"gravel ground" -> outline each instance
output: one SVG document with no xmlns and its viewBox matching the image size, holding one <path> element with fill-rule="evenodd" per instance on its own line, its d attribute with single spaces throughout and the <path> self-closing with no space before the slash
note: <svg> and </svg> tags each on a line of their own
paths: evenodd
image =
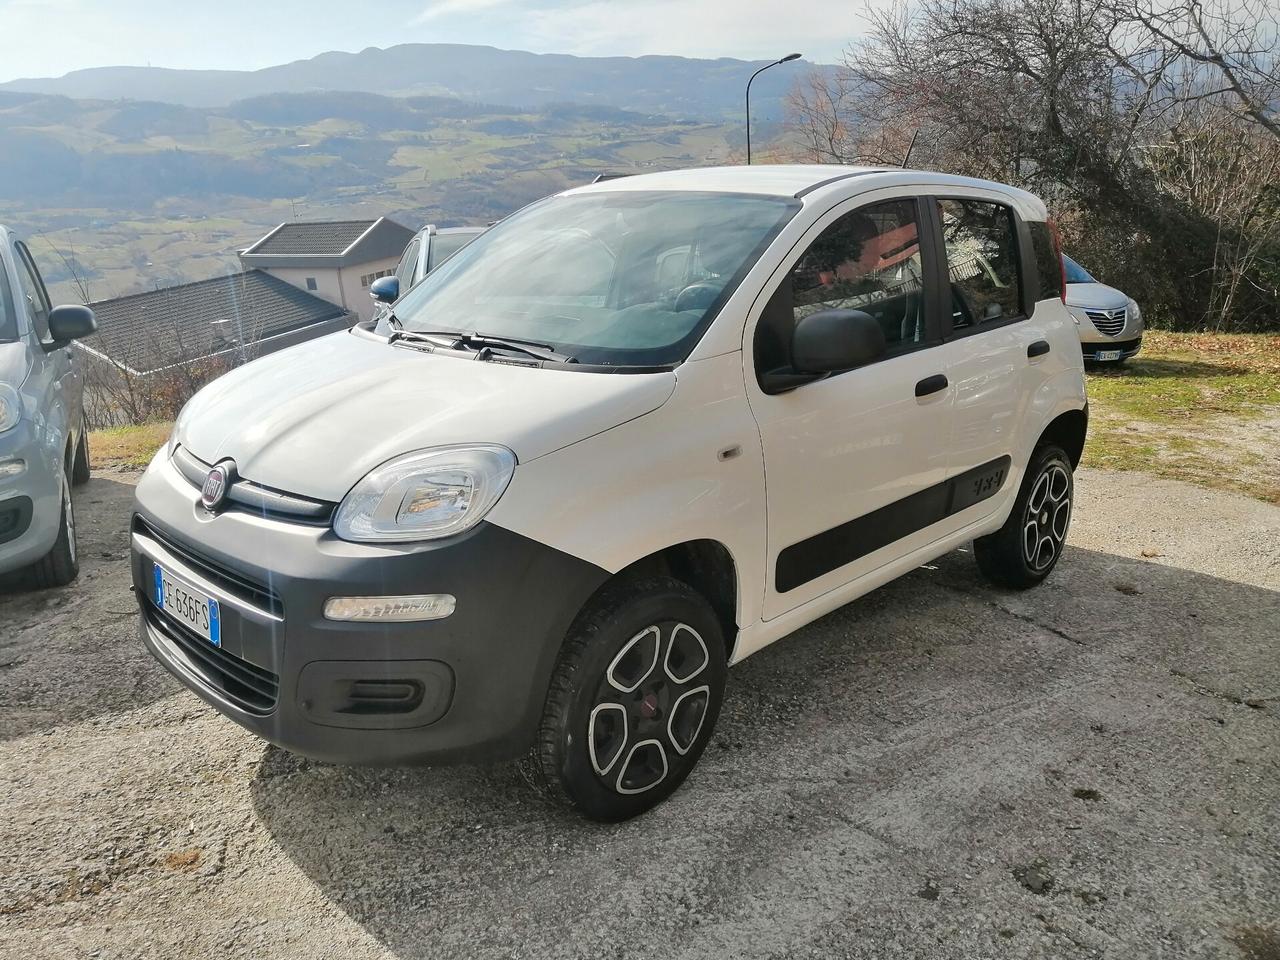
<svg viewBox="0 0 1280 960">
<path fill-rule="evenodd" d="M 1022 595 L 992 590 L 978 580 L 969 554 L 961 550 L 813 624 L 734 669 L 720 729 L 700 768 L 670 802 L 633 823 L 608 828 L 579 821 L 534 797 L 511 767 L 355 771 L 309 762 L 264 745 L 181 689 L 140 648 L 127 582 L 128 477 L 99 475 L 78 496 L 84 570 L 78 584 L 56 592 L 0 595 L 0 957 L 446 958 L 519 957 L 1171 957 L 1280 959 L 1280 507 L 1167 481 L 1084 470 L 1069 553 L 1045 587 Z"/>
</svg>

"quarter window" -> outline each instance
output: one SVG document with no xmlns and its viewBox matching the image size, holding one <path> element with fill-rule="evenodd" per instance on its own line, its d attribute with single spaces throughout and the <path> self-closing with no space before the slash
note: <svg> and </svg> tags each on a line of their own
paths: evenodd
<svg viewBox="0 0 1280 960">
<path fill-rule="evenodd" d="M 938 202 L 944 237 L 952 295 L 952 328 L 958 330 L 970 329 L 985 323 L 993 323 L 1015 318 L 1021 315 L 1017 243 L 1012 212 L 1004 205 L 987 201 L 944 199 Z"/>
<path fill-rule="evenodd" d="M 1060 297 L 1062 293 L 1063 265 L 1049 224 L 1043 221 L 1028 221 L 1027 225 L 1035 258 L 1038 277 L 1038 290 L 1035 299 L 1040 300 Z"/>
</svg>

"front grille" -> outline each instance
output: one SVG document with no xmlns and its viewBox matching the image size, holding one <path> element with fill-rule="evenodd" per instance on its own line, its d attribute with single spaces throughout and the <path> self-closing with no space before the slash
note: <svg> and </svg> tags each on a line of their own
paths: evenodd
<svg viewBox="0 0 1280 960">
<path fill-rule="evenodd" d="M 170 553 L 224 591 L 258 609 L 277 618 L 283 618 L 283 606 L 281 600 L 268 587 L 222 565 L 163 534 L 139 515 L 134 516 L 133 532 L 155 541 Z"/>
<path fill-rule="evenodd" d="M 327 526 L 335 508 L 335 503 L 300 496 L 275 489 L 235 476 L 233 470 L 233 476 L 227 488 L 226 501 L 227 508 L 245 510 L 260 516 L 313 525 Z M 197 490 L 201 488 L 213 465 L 201 460 L 180 445 L 172 454 L 172 461 L 180 474 Z"/>
<path fill-rule="evenodd" d="M 1123 330 L 1127 321 L 1127 307 L 1113 310 L 1085 310 L 1086 314 L 1099 333 L 1110 337 L 1118 336 Z"/>
<path fill-rule="evenodd" d="M 161 612 L 145 599 L 140 598 L 147 621 L 158 635 L 169 656 L 181 663 L 204 684 L 244 711 L 261 715 L 270 713 L 276 706 L 279 690 L 278 675 L 224 651 Z"/>
</svg>

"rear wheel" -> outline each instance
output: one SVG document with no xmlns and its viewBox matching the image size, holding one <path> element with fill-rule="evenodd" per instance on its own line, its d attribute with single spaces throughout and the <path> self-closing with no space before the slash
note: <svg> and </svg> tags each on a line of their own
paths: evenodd
<svg viewBox="0 0 1280 960">
<path fill-rule="evenodd" d="M 59 531 L 53 546 L 47 555 L 28 568 L 28 579 L 33 587 L 40 589 L 64 586 L 74 580 L 78 573 L 78 560 L 74 509 L 72 501 L 70 477 L 64 477 L 62 488 L 62 500 Z"/>
<path fill-rule="evenodd" d="M 87 430 L 82 428 L 81 435 L 74 454 L 71 476 L 72 482 L 76 485 L 81 485 L 88 482 L 91 476 L 88 434 Z"/>
<path fill-rule="evenodd" d="M 609 822 L 624 820 L 650 809 L 675 791 L 698 761 L 712 733 L 721 705 L 727 669 L 720 621 L 704 598 L 685 584 L 670 578 L 656 578 L 610 586 L 581 613 L 567 638 L 552 679 L 537 742 L 527 762 L 535 781 L 552 796 L 594 820 Z"/>
<path fill-rule="evenodd" d="M 982 573 L 995 584 L 1016 589 L 1025 589 L 1039 584 L 1052 570 L 1061 556 L 1069 526 L 1074 494 L 1072 466 L 1064 450 L 1056 445 L 1043 445 L 1033 453 L 1012 511 L 1004 526 L 995 533 L 974 541 L 975 556 Z"/>
</svg>

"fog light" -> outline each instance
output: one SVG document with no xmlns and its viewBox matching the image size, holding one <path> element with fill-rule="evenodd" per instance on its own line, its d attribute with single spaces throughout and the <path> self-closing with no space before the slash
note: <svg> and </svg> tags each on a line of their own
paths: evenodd
<svg viewBox="0 0 1280 960">
<path fill-rule="evenodd" d="M 18 476 L 26 471 L 26 462 L 22 459 L 8 459 L 10 460 L 0 461 L 0 479 L 5 479 Z"/>
<path fill-rule="evenodd" d="M 329 620 L 367 622 L 400 622 L 432 620 L 446 618 L 454 612 L 456 605 L 456 597 L 446 594 L 366 597 L 334 597 L 327 600 L 324 607 L 324 616 Z"/>
</svg>

